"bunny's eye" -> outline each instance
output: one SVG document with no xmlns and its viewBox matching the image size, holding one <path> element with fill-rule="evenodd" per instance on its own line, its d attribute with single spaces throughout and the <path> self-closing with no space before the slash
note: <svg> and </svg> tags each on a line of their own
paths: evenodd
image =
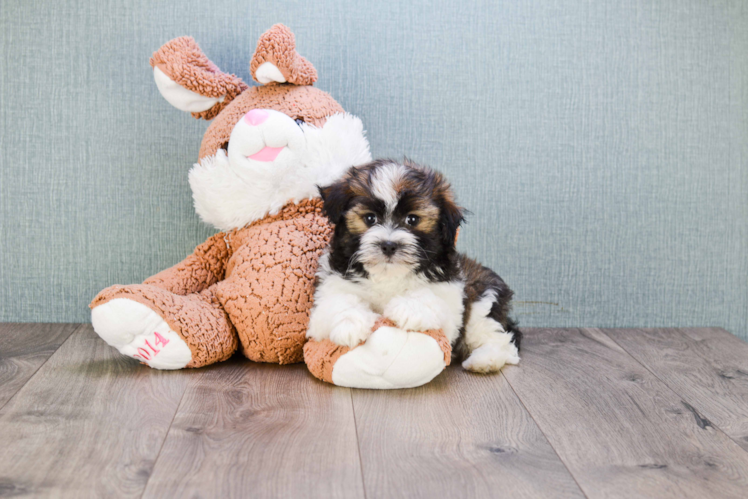
<svg viewBox="0 0 748 500">
<path fill-rule="evenodd" d="M 375 214 L 369 213 L 365 215 L 364 214 L 363 219 L 366 224 L 371 227 L 373 225 L 377 222 L 377 218 Z"/>
</svg>

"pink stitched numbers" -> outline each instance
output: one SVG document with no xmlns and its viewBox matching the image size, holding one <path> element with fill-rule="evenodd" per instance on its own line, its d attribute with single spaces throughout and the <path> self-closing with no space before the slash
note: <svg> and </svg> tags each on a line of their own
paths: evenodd
<svg viewBox="0 0 748 500">
<path fill-rule="evenodd" d="M 150 343 L 148 339 L 144 339 L 145 346 L 137 348 L 138 354 L 133 354 L 133 357 L 146 361 L 157 355 L 161 350 L 155 347 Z M 155 339 L 152 339 L 155 346 L 159 346 L 164 347 L 170 342 L 166 339 L 157 332 L 154 332 Z"/>
</svg>

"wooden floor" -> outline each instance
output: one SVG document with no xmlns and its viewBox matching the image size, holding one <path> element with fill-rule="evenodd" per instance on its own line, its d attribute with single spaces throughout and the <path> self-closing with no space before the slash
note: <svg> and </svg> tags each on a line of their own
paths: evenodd
<svg viewBox="0 0 748 500">
<path fill-rule="evenodd" d="M 520 365 L 493 376 L 474 375 L 452 366 L 426 387 L 400 391 L 366 391 L 332 387 L 313 379 L 302 365 L 284 367 L 256 364 L 237 358 L 205 369 L 170 372 L 155 371 L 123 357 L 96 337 L 90 325 L 54 324 L 0 324 L 0 497 L 748 497 L 748 345 L 722 329 L 599 330 L 595 329 L 527 329 Z"/>
</svg>

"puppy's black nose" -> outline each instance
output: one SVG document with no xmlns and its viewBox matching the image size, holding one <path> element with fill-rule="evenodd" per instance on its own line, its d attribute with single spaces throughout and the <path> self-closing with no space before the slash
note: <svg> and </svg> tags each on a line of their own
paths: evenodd
<svg viewBox="0 0 748 500">
<path fill-rule="evenodd" d="M 394 242 L 390 241 L 385 241 L 380 244 L 380 247 L 383 253 L 386 257 L 390 257 L 395 254 L 398 248 L 398 244 Z"/>
</svg>

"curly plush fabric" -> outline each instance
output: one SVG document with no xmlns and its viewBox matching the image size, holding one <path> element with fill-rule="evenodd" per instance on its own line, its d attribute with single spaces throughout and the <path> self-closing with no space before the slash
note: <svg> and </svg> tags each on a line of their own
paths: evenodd
<svg viewBox="0 0 748 500">
<path fill-rule="evenodd" d="M 444 358 L 445 366 L 449 366 L 451 364 L 452 352 L 452 346 L 447 338 L 444 334 L 442 330 L 426 330 L 428 331 L 420 332 L 433 338 L 437 343 L 444 354 Z"/>
<path fill-rule="evenodd" d="M 317 72 L 311 63 L 297 53 L 295 49 L 295 38 L 293 33 L 285 26 L 281 24 L 276 24 L 267 31 L 260 37 L 257 48 L 250 64 L 250 72 L 257 83 L 256 71 L 264 62 L 269 62 L 277 67 L 288 83 L 305 86 L 313 84 L 317 79 Z"/>
<path fill-rule="evenodd" d="M 204 96 L 218 98 L 223 97 L 222 101 L 205 111 L 192 113 L 193 117 L 210 120 L 217 116 L 234 98 L 249 88 L 243 81 L 234 75 L 224 73 L 213 63 L 205 55 L 192 37 L 180 37 L 170 41 L 162 46 L 150 59 L 150 66 L 160 68 L 169 78 L 188 90 Z"/>
<path fill-rule="evenodd" d="M 352 349 L 347 346 L 340 346 L 327 339 L 320 341 L 308 341 L 304 347 L 304 360 L 310 373 L 318 379 L 328 383 L 333 383 L 332 375 L 334 366 L 340 357 L 348 352 Z"/>
<path fill-rule="evenodd" d="M 226 268 L 226 278 L 216 285 L 216 294 L 236 329 L 240 340 L 242 352 L 251 360 L 284 364 L 300 362 L 303 358 L 303 348 L 313 296 L 315 276 L 319 258 L 329 242 L 332 230 L 327 219 L 322 213 L 321 199 L 303 200 L 298 205 L 288 205 L 276 215 L 266 218 L 247 227 L 227 234 L 227 240 L 232 252 Z"/>
<path fill-rule="evenodd" d="M 219 281 L 224 279 L 226 263 L 230 255 L 229 250 L 225 241 L 226 235 L 221 232 L 209 238 L 195 249 L 193 253 L 181 262 L 145 280 L 144 284 L 153 285 L 179 295 L 185 295 L 199 292 Z"/>
<path fill-rule="evenodd" d="M 258 87 L 252 87 L 233 100 L 211 124 L 206 131 L 202 141 L 199 153 L 199 159 L 215 154 L 218 150 L 226 148 L 232 131 L 235 125 L 250 109 L 271 109 L 284 113 L 294 119 L 299 118 L 318 127 L 322 127 L 326 121 L 326 117 L 345 112 L 343 108 L 327 93 L 313 87 L 307 86 L 302 87 L 289 84 L 281 84 Z"/>
</svg>

